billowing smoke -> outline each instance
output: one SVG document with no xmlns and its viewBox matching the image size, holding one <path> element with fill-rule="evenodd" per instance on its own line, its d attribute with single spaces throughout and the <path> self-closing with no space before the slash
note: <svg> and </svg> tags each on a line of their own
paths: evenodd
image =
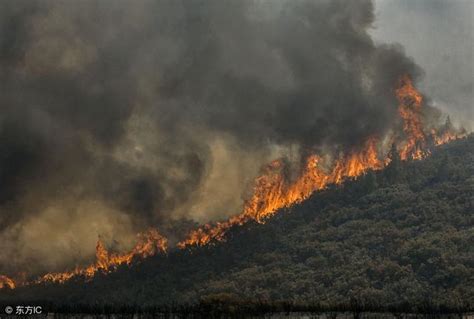
<svg viewBox="0 0 474 319">
<path fill-rule="evenodd" d="M 375 46 L 367 31 L 374 19 L 372 1 L 321 0 L 317 1 L 251 1 L 245 0 L 167 1 L 90 0 L 80 1 L 17 0 L 0 3 L 0 274 L 20 269 L 27 271 L 56 270 L 91 257 L 98 235 L 119 249 L 132 245 L 134 233 L 150 226 L 166 227 L 174 220 L 185 218 L 202 222 L 238 213 L 245 193 L 261 165 L 280 155 L 298 160 L 299 154 L 320 149 L 333 150 L 357 147 L 370 136 L 382 136 L 397 125 L 397 104 L 393 92 L 396 81 L 403 73 L 418 78 L 420 71 L 398 46 Z"/>
<path fill-rule="evenodd" d="M 418 83 L 418 87 L 430 96 L 434 105 L 442 110 L 451 114 L 454 121 L 459 121 L 462 126 L 471 130 L 474 126 L 474 51 L 473 47 L 474 39 L 474 1 L 470 0 L 401 0 L 397 1 L 385 0 L 374 0 L 376 20 L 371 31 L 376 42 L 399 42 L 403 44 L 408 56 L 412 56 L 423 69 L 425 74 L 425 80 Z"/>
</svg>

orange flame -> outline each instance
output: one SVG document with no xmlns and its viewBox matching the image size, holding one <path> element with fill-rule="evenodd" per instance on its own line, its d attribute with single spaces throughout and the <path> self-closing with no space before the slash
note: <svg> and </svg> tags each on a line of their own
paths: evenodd
<svg viewBox="0 0 474 319">
<path fill-rule="evenodd" d="M 467 136 L 467 132 L 463 129 L 459 130 L 456 130 L 452 124 L 450 119 L 448 115 L 446 120 L 445 125 L 439 129 L 438 130 L 433 128 L 431 131 L 431 136 L 433 140 L 433 142 L 436 146 L 441 145 L 460 138 Z"/>
<path fill-rule="evenodd" d="M 391 161 L 385 153 L 382 161 L 379 157 L 377 148 L 378 140 L 373 137 L 367 140 L 362 150 L 352 152 L 347 155 L 342 155 L 335 163 L 332 170 L 328 173 L 320 166 L 322 159 L 316 153 L 307 157 L 305 168 L 295 182 L 288 181 L 284 174 L 285 168 L 284 161 L 276 160 L 267 165 L 260 176 L 255 179 L 253 196 L 244 205 L 243 212 L 237 216 L 231 217 L 228 221 L 205 225 L 189 233 L 186 239 L 178 244 L 179 249 L 194 245 L 203 246 L 214 240 L 221 241 L 225 239 L 226 232 L 235 225 L 241 225 L 251 220 L 262 223 L 269 217 L 275 214 L 277 210 L 302 201 L 310 196 L 313 192 L 324 188 L 330 183 L 339 184 L 346 178 L 352 178 L 360 176 L 368 170 L 380 170 Z M 399 103 L 399 113 L 403 121 L 403 129 L 406 139 L 398 145 L 399 155 L 402 160 L 423 158 L 430 154 L 423 128 L 421 109 L 423 100 L 421 93 L 414 87 L 409 75 L 401 76 L 395 92 Z M 452 135 L 451 130 L 445 130 L 450 132 L 443 135 L 432 133 L 436 145 L 461 137 L 461 135 Z"/>
<path fill-rule="evenodd" d="M 356 177 L 361 175 L 369 169 L 376 170 L 380 169 L 384 167 L 384 161 L 379 160 L 377 153 L 377 140 L 371 137 L 366 143 L 365 148 L 360 152 L 354 152 L 347 157 L 342 159 L 337 162 L 333 171 L 333 176 L 331 182 L 338 184 L 342 182 L 344 178 L 349 177 Z"/>
<path fill-rule="evenodd" d="M 192 245 L 202 246 L 214 241 L 224 241 L 228 230 L 234 226 L 241 225 L 253 220 L 259 223 L 263 223 L 280 209 L 305 200 L 315 191 L 323 189 L 330 184 L 340 184 L 347 178 L 355 178 L 370 170 L 377 170 L 381 169 L 390 162 L 387 153 L 381 154 L 379 141 L 375 136 L 367 139 L 362 148 L 339 156 L 330 163 L 324 163 L 323 158 L 314 153 L 305 158 L 305 164 L 297 178 L 292 181 L 287 175 L 287 164 L 282 160 L 274 160 L 263 168 L 260 176 L 255 179 L 252 196 L 245 201 L 242 213 L 232 217 L 227 221 L 208 224 L 190 232 L 185 240 L 177 244 L 178 248 L 185 248 Z M 81 276 L 88 280 L 94 277 L 98 272 L 107 273 L 116 269 L 121 265 L 131 265 L 134 260 L 142 259 L 167 250 L 167 240 L 155 230 L 152 229 L 138 235 L 138 241 L 135 247 L 128 253 L 120 254 L 108 252 L 101 240 L 97 242 L 95 263 L 83 268 L 77 267 L 72 271 L 46 274 L 32 283 L 39 283 L 50 282 L 63 283 L 77 276 Z M 421 94 L 413 85 L 409 76 L 402 76 L 395 91 L 396 96 L 399 102 L 398 110 L 403 122 L 403 131 L 406 139 L 398 142 L 399 157 L 403 160 L 423 158 L 430 154 L 427 144 L 427 136 L 424 131 L 421 112 L 423 99 Z M 439 131 L 431 129 L 431 138 L 434 145 L 439 145 L 468 135 L 464 132 L 456 133 L 448 119 L 447 124 Z M 12 289 L 19 285 L 27 285 L 26 280 L 16 284 L 11 278 L 0 275 L 0 288 L 8 287 Z M 333 167 L 325 170 L 324 167 Z"/>
<path fill-rule="evenodd" d="M 109 253 L 100 239 L 98 240 L 96 248 L 96 261 L 95 263 L 84 268 L 76 267 L 74 270 L 60 273 L 49 273 L 36 280 L 35 283 L 52 282 L 63 283 L 77 276 L 82 276 L 88 279 L 93 278 L 98 272 L 107 273 L 117 269 L 117 267 L 124 264 L 129 265 L 137 258 L 142 259 L 156 254 L 160 252 L 166 252 L 167 246 L 167 240 L 154 229 L 151 229 L 146 232 L 138 234 L 138 241 L 135 247 L 128 253 L 122 254 Z"/>
<path fill-rule="evenodd" d="M 463 138 L 464 137 L 468 135 L 466 133 L 462 133 L 444 132 L 440 134 L 437 133 L 435 129 L 433 129 L 432 132 L 432 137 L 435 145 L 437 146 L 448 143 L 457 139 Z"/>
<path fill-rule="evenodd" d="M 400 104 L 399 107 L 399 113 L 404 122 L 403 130 L 406 136 L 406 140 L 400 151 L 400 157 L 402 160 L 406 160 L 410 158 L 415 159 L 420 159 L 430 154 L 426 146 L 426 137 L 423 128 L 421 116 L 421 109 L 423 100 L 422 96 L 413 85 L 409 76 L 406 75 L 401 77 L 398 88 L 395 90 L 396 96 Z"/>
<path fill-rule="evenodd" d="M 10 278 L 6 276 L 2 275 L 0 275 L 0 289 L 5 288 L 14 289 L 16 286 L 15 282 Z"/>
<path fill-rule="evenodd" d="M 264 168 L 262 175 L 256 178 L 254 185 L 254 192 L 252 197 L 246 202 L 242 213 L 229 219 L 225 222 L 213 224 L 208 224 L 191 232 L 185 240 L 177 244 L 181 248 L 191 245 L 204 245 L 213 240 L 223 240 L 227 231 L 235 225 L 241 225 L 251 220 L 262 223 L 279 209 L 298 203 L 309 197 L 314 191 L 325 188 L 329 183 L 341 183 L 345 177 L 356 177 L 371 169 L 379 169 L 383 167 L 384 163 L 378 159 L 376 148 L 376 138 L 369 138 L 362 151 L 352 153 L 339 159 L 333 169 L 328 174 L 321 166 L 321 158 L 314 154 L 307 157 L 305 167 L 299 177 L 293 182 L 285 178 L 283 161 L 277 160 L 272 162 Z"/>
</svg>

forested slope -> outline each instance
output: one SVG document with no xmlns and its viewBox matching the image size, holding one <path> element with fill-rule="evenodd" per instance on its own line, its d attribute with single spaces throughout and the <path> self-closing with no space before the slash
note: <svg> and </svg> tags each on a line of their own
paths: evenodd
<svg viewBox="0 0 474 319">
<path fill-rule="evenodd" d="M 226 242 L 206 246 L 170 251 L 167 255 L 150 258 L 131 268 L 124 267 L 112 274 L 97 277 L 89 284 L 79 280 L 61 285 L 43 285 L 0 292 L 0 300 L 49 300 L 59 304 L 95 303 L 154 305 L 191 302 L 199 300 L 280 300 L 327 304 L 342 304 L 354 300 L 384 305 L 421 304 L 426 302 L 473 309 L 474 298 L 474 136 L 435 148 L 432 155 L 422 161 L 402 162 L 394 157 L 391 164 L 382 171 L 369 173 L 355 181 L 347 181 L 341 186 L 335 186 L 315 194 L 304 202 L 282 211 L 264 225 L 251 223 L 232 229 Z"/>
</svg>

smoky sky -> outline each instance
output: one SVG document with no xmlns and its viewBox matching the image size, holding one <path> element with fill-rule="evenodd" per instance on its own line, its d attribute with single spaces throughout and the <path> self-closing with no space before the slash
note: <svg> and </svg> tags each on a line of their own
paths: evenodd
<svg viewBox="0 0 474 319">
<path fill-rule="evenodd" d="M 217 1 L 145 1 L 102 0 L 98 1 L 18 1 L 0 2 L 0 273 L 20 268 L 25 270 L 58 269 L 91 257 L 98 234 L 121 247 L 130 246 L 135 232 L 150 226 L 160 226 L 181 217 L 203 222 L 240 212 L 243 195 L 262 164 L 277 156 L 291 157 L 309 151 L 357 148 L 370 136 L 382 136 L 399 125 L 394 87 L 401 75 L 408 74 L 418 81 L 424 73 L 399 45 L 375 43 L 368 32 L 376 19 L 372 1 L 319 0 L 315 1 Z"/>
<path fill-rule="evenodd" d="M 407 55 L 413 57 L 425 72 L 425 76 L 419 84 L 420 88 L 432 99 L 435 106 L 446 112 L 452 114 L 455 119 L 466 127 L 472 128 L 474 124 L 474 89 L 473 85 L 474 71 L 474 23 L 474 2 L 470 0 L 418 0 L 414 1 L 404 0 L 397 1 L 383 0 L 375 0 L 375 8 L 376 18 L 374 26 L 370 32 L 377 42 L 397 42 L 403 44 Z"/>
</svg>

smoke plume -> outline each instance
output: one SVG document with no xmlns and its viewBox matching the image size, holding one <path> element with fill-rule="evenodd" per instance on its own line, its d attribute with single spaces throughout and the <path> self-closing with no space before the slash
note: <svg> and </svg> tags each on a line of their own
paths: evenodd
<svg viewBox="0 0 474 319">
<path fill-rule="evenodd" d="M 407 74 L 416 80 L 423 72 L 395 45 L 375 45 L 367 31 L 374 19 L 372 1 L 292 1 L 208 0 L 204 1 L 92 0 L 78 1 L 19 0 L 0 2 L 0 274 L 20 269 L 27 271 L 57 270 L 92 257 L 98 235 L 119 250 L 133 245 L 134 233 L 150 226 L 163 227 L 181 218 L 203 222 L 239 213 L 247 188 L 263 163 L 283 155 L 297 167 L 302 154 L 319 150 L 327 152 L 358 147 L 371 136 L 382 136 L 399 125 L 394 86 L 400 75 Z"/>
</svg>

